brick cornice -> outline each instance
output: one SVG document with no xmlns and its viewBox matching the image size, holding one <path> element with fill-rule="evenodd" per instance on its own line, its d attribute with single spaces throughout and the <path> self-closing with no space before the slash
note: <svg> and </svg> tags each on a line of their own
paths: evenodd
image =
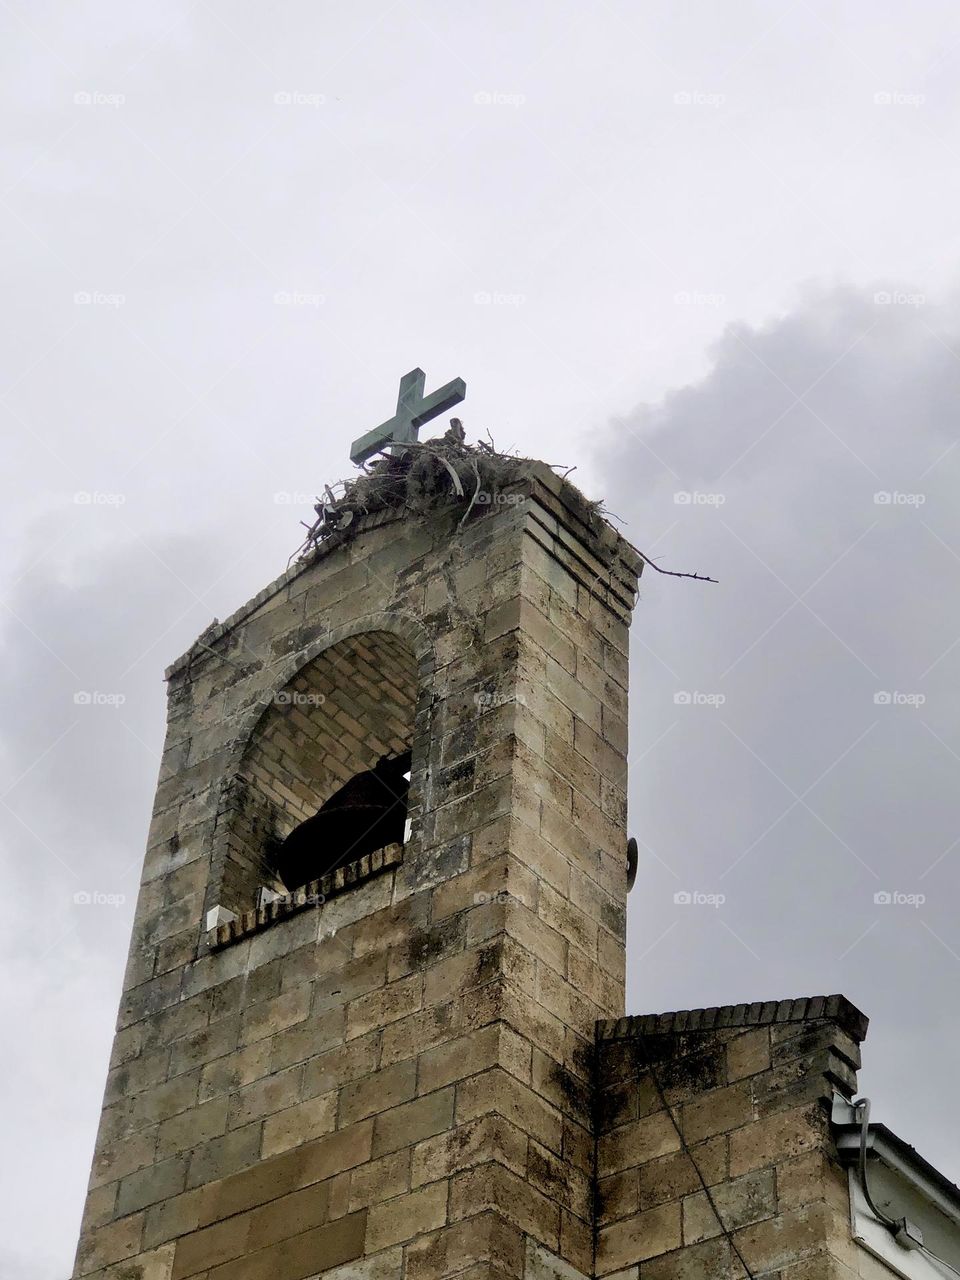
<svg viewBox="0 0 960 1280">
<path fill-rule="evenodd" d="M 728 1028 L 746 1028 L 798 1022 L 832 1021 L 859 1043 L 866 1037 L 868 1018 L 841 994 L 831 995 L 701 1008 L 656 1014 L 638 1015 L 597 1022 L 596 1033 L 598 1041 L 620 1040 L 650 1035 L 707 1032 Z"/>
</svg>

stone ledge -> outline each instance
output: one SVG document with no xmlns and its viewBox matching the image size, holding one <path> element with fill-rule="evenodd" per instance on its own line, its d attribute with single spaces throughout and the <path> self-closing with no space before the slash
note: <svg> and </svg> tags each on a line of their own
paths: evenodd
<svg viewBox="0 0 960 1280">
<path fill-rule="evenodd" d="M 403 845 L 392 844 L 332 871 L 289 894 L 279 897 L 262 908 L 244 913 L 235 919 L 218 925 L 206 933 L 209 950 L 217 950 L 259 932 L 277 922 L 306 909 L 321 906 L 329 900 L 385 871 L 399 866 L 403 860 Z"/>
<path fill-rule="evenodd" d="M 605 1041 L 652 1035 L 707 1032 L 728 1028 L 768 1026 L 774 1024 L 823 1020 L 834 1021 L 859 1043 L 866 1037 L 868 1019 L 845 997 L 838 994 L 825 997 L 811 997 L 704 1008 L 656 1014 L 629 1016 L 620 1019 L 599 1021 L 596 1026 L 597 1041 Z"/>
</svg>

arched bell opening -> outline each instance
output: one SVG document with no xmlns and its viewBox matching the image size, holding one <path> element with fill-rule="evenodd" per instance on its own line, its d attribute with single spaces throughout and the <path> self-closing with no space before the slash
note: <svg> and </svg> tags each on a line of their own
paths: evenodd
<svg viewBox="0 0 960 1280">
<path fill-rule="evenodd" d="M 219 905 L 236 914 L 254 909 L 273 895 L 290 891 L 290 866 L 309 868 L 316 856 L 316 877 L 335 866 L 347 865 L 369 851 L 371 830 L 391 834 L 387 827 L 372 827 L 371 811 L 358 806 L 344 820 L 308 822 L 337 793 L 357 796 L 356 777 L 386 765 L 390 795 L 407 785 L 401 779 L 410 775 L 419 682 L 417 658 L 401 637 L 384 629 L 352 635 L 322 651 L 269 699 L 246 745 L 238 767 L 228 785 L 218 818 L 217 862 L 221 865 Z M 413 791 L 410 802 L 402 795 L 404 815 L 413 807 Z M 289 851 L 296 844 L 298 861 L 294 864 Z M 398 832 L 407 834 L 402 821 Z"/>
</svg>

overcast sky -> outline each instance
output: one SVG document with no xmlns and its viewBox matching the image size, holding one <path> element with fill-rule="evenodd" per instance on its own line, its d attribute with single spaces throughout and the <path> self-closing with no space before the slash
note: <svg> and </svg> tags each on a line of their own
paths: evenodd
<svg viewBox="0 0 960 1280">
<path fill-rule="evenodd" d="M 631 823 L 643 856 L 630 911 L 630 1012 L 843 991 L 873 1018 L 861 1083 L 882 1119 L 955 1180 L 958 1070 L 960 630 L 957 409 L 960 374 L 957 195 L 960 184 L 960 12 L 950 3 L 559 0 L 480 4 L 433 0 L 353 4 L 0 0 L 3 119 L 0 186 L 4 320 L 0 357 L 3 475 L 0 641 L 0 816 L 7 890 L 0 898 L 0 981 L 6 1030 L 0 1272 L 24 1280 L 60 1280 L 70 1273 L 164 729 L 163 668 L 216 616 L 223 618 L 284 568 L 318 488 L 349 473 L 349 441 L 392 413 L 399 375 L 420 364 L 431 387 L 462 375 L 467 433 L 568 466 L 590 497 L 605 497 L 634 543 L 669 567 L 711 573 L 719 586 L 646 576 L 633 631 Z"/>
</svg>

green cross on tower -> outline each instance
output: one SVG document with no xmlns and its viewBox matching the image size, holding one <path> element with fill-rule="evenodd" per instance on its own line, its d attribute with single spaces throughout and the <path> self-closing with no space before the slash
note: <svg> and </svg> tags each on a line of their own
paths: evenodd
<svg viewBox="0 0 960 1280">
<path fill-rule="evenodd" d="M 390 443 L 403 444 L 417 441 L 419 427 L 464 400 L 467 388 L 461 378 L 455 379 L 424 398 L 425 373 L 418 367 L 401 378 L 396 412 L 394 416 L 352 443 L 350 458 L 358 465 Z"/>
</svg>

